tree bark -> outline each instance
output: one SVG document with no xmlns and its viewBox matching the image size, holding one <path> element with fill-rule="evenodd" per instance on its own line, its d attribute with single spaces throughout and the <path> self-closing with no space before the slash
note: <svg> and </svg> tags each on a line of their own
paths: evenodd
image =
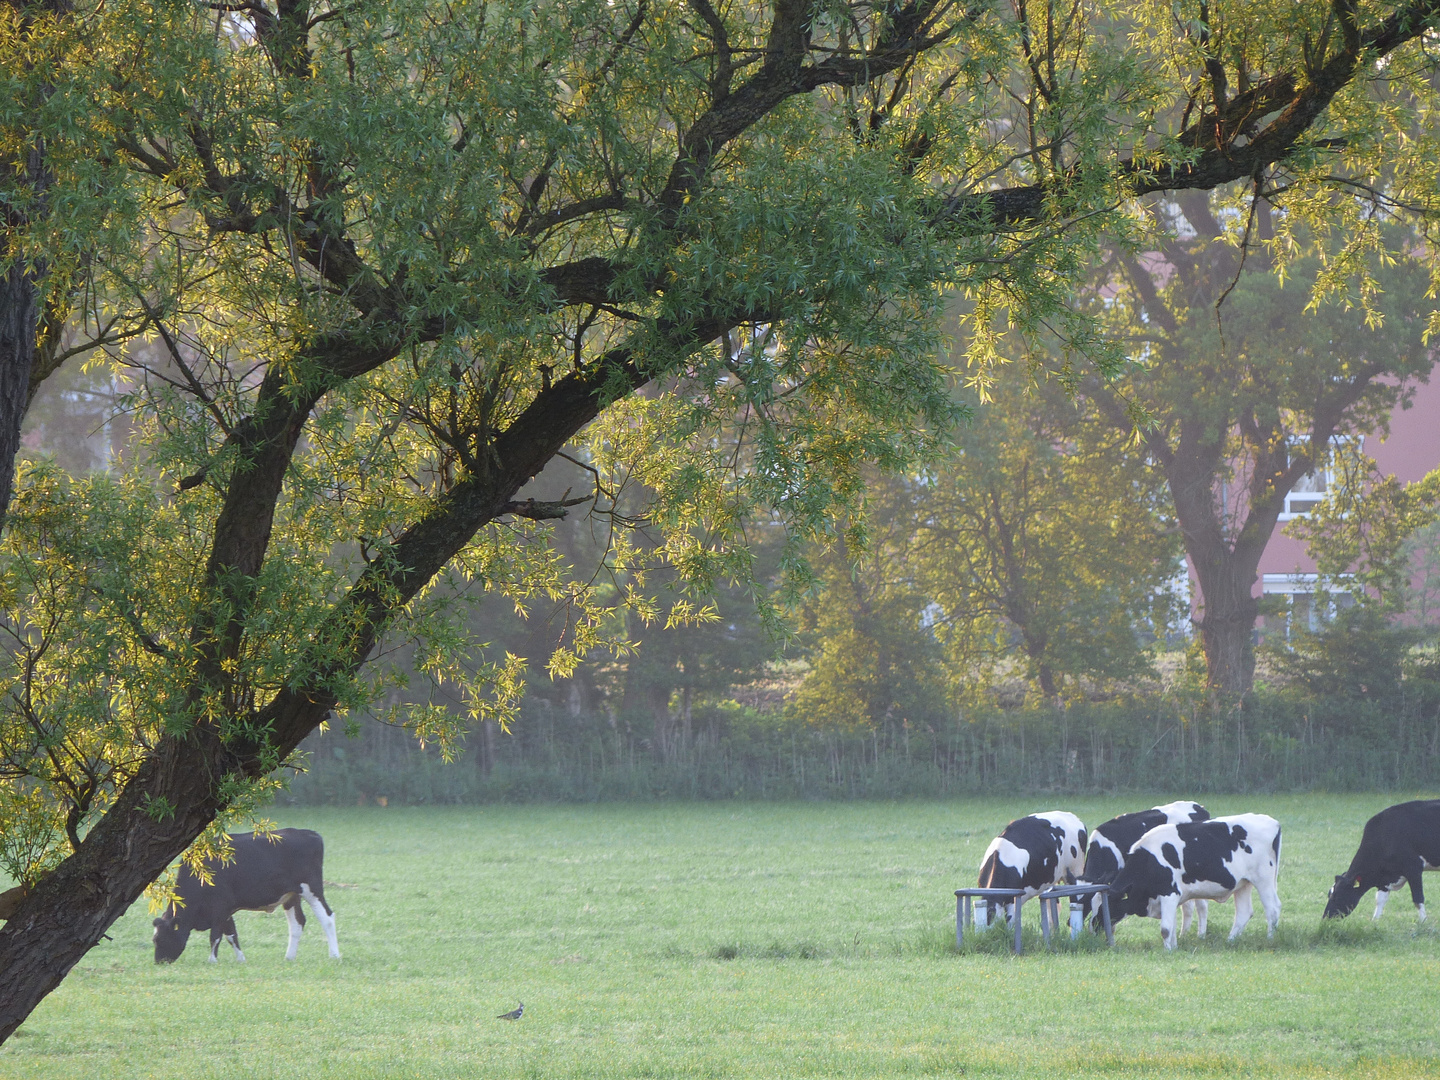
<svg viewBox="0 0 1440 1080">
<path fill-rule="evenodd" d="M 39 289 L 37 269 L 28 269 L 18 260 L 6 265 L 0 287 L 0 522 L 5 517 L 12 496 L 15 464 L 21 441 L 21 429 L 29 401 L 29 385 L 37 350 Z"/>
<path fill-rule="evenodd" d="M 3 279 L 0 283 L 0 526 L 6 516 L 13 491 L 15 460 L 20 448 L 22 424 L 37 383 L 37 362 L 41 317 L 41 289 L 47 265 L 38 259 L 29 265 L 19 251 L 0 252 L 10 260 L 3 265 Z M 3 200 L 3 236 L 7 239 L 22 234 L 36 215 L 44 213 L 53 176 L 45 163 L 44 142 L 37 138 L 24 152 L 23 160 L 0 160 L 0 167 L 19 198 Z M 47 0 L 31 5 L 9 0 L 7 5 L 16 8 L 19 34 L 29 36 L 36 11 L 44 17 L 57 17 L 70 11 L 69 0 Z M 53 91 L 47 84 L 39 89 L 42 101 Z"/>
</svg>

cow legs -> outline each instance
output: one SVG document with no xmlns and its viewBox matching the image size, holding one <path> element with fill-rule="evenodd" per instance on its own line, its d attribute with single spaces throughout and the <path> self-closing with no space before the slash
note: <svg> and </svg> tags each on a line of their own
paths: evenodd
<svg viewBox="0 0 1440 1080">
<path fill-rule="evenodd" d="M 1180 933 L 1182 937 L 1189 932 L 1192 923 L 1196 926 L 1197 938 L 1204 938 L 1206 934 L 1208 915 L 1208 900 L 1188 900 L 1182 906 L 1182 925 Z"/>
<path fill-rule="evenodd" d="M 1178 902 L 1178 895 L 1173 893 L 1160 898 L 1159 904 L 1160 908 L 1161 937 L 1166 949 L 1171 950 L 1175 949 L 1177 944 L 1176 940 L 1175 925 Z"/>
<path fill-rule="evenodd" d="M 1234 890 L 1235 912 L 1234 921 L 1228 939 L 1232 941 L 1241 933 L 1251 917 L 1253 908 L 1252 885 L 1248 882 L 1243 882 Z M 1278 920 L 1278 907 L 1276 916 Z"/>
<path fill-rule="evenodd" d="M 222 940 L 228 940 L 231 945 L 239 962 L 245 962 L 245 957 L 238 943 L 238 934 L 232 914 L 223 922 L 211 929 L 211 945 L 208 962 L 218 962 L 218 952 Z"/>
<path fill-rule="evenodd" d="M 1266 917 L 1267 925 L 1267 937 L 1273 939 L 1278 925 L 1281 909 L 1281 903 L 1275 882 L 1257 884 L 1256 890 Z"/>
<path fill-rule="evenodd" d="M 301 894 L 310 907 L 312 912 L 321 923 L 327 937 L 330 956 L 334 958 L 340 958 L 334 915 L 323 897 L 323 893 L 317 894 L 308 884 L 302 883 L 300 887 Z"/>
<path fill-rule="evenodd" d="M 1426 917 L 1422 878 L 1423 864 L 1410 872 L 1407 876 L 1410 886 L 1412 898 L 1417 908 L 1419 919 L 1423 921 Z"/>
<path fill-rule="evenodd" d="M 1376 892 L 1376 905 L 1372 920 L 1379 920 L 1382 914 L 1390 894 L 1388 889 L 1380 888 Z"/>
<path fill-rule="evenodd" d="M 289 926 L 289 938 L 287 950 L 285 956 L 286 960 L 295 960 L 305 921 L 305 917 L 298 897 L 291 896 L 284 908 Z"/>
</svg>

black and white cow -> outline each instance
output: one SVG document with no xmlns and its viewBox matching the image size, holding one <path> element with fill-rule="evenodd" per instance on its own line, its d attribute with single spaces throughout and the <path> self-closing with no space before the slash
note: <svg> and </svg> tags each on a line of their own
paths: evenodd
<svg viewBox="0 0 1440 1080">
<path fill-rule="evenodd" d="M 1073 814 L 1062 811 L 1051 811 L 1015 819 L 987 847 L 980 868 L 978 888 L 1023 888 L 1025 900 L 1058 883 L 1075 880 L 1083 869 L 1087 838 L 1086 826 Z M 976 925 L 982 929 L 992 921 L 997 904 L 991 900 L 977 906 Z M 1004 905 L 1007 917 L 1013 918 L 1014 903 Z"/>
<path fill-rule="evenodd" d="M 1369 819 L 1364 828 L 1360 845 L 1346 873 L 1336 877 L 1329 894 L 1323 918 L 1343 917 L 1352 912 L 1365 892 L 1373 887 L 1377 889 L 1374 920 L 1381 916 L 1390 892 L 1408 882 L 1420 919 L 1426 919 L 1422 878 L 1422 872 L 1440 868 L 1440 800 L 1418 800 L 1390 806 Z"/>
<path fill-rule="evenodd" d="M 162 916 L 154 920 L 155 962 L 170 963 L 182 954 L 191 930 L 210 930 L 210 962 L 217 961 L 221 939 L 228 939 L 239 961 L 245 961 L 232 915 L 239 910 L 271 911 L 283 905 L 291 927 L 286 959 L 294 959 L 306 920 L 299 901 L 304 900 L 325 929 L 331 957 L 339 958 L 334 916 L 323 896 L 323 840 L 317 832 L 301 829 L 281 829 L 270 835 L 229 834 L 234 856 L 228 864 L 207 863 L 211 884 L 202 883 L 186 865 L 179 870 L 176 892 L 180 905 L 170 904 Z"/>
<path fill-rule="evenodd" d="M 1281 845 L 1281 827 L 1275 819 L 1261 814 L 1240 814 L 1191 823 L 1161 825 L 1145 833 L 1128 852 L 1125 866 L 1118 873 L 1111 890 L 1111 913 L 1115 922 L 1129 915 L 1160 918 L 1162 939 L 1167 949 L 1176 948 L 1175 919 L 1177 907 L 1190 900 L 1223 900 L 1235 895 L 1235 917 L 1229 937 L 1232 941 L 1244 928 L 1252 914 L 1253 893 L 1258 893 L 1266 915 L 1269 937 L 1273 937 L 1281 911 L 1277 887 Z"/>
<path fill-rule="evenodd" d="M 1113 882 L 1126 860 L 1126 855 L 1137 841 L 1151 829 L 1162 825 L 1205 821 L 1211 816 L 1201 804 L 1191 801 L 1177 801 L 1145 810 L 1119 815 L 1096 827 L 1091 833 L 1083 874 L 1084 882 L 1100 884 Z M 1187 933 L 1193 917 L 1200 936 L 1204 936 L 1209 903 L 1201 900 L 1186 903 L 1183 907 L 1181 934 Z M 1099 898 L 1092 895 L 1085 900 L 1086 915 L 1094 922 L 1098 921 Z"/>
</svg>

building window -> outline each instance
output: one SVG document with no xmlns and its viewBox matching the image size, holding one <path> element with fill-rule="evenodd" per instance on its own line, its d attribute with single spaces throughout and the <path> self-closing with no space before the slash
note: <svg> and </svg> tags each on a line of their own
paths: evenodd
<svg viewBox="0 0 1440 1080">
<path fill-rule="evenodd" d="M 1319 587 L 1318 575 L 1311 573 L 1265 574 L 1262 579 L 1262 592 L 1268 596 L 1283 595 L 1288 601 L 1286 612 L 1280 618 L 1281 625 L 1275 629 L 1283 629 L 1285 641 L 1291 641 L 1296 633 L 1318 631 L 1340 611 L 1351 607 L 1355 602 L 1353 595 L 1345 592 L 1330 592 L 1322 598 L 1318 591 Z"/>
<path fill-rule="evenodd" d="M 1307 516 L 1322 502 L 1327 498 L 1337 480 L 1333 469 L 1326 467 L 1302 476 L 1287 495 L 1279 520 L 1286 521 Z M 1339 436 L 1333 441 L 1343 444 L 1353 444 L 1357 452 L 1363 447 L 1363 436 Z"/>
<path fill-rule="evenodd" d="M 1282 519 L 1291 519 L 1309 514 L 1326 496 L 1329 484 L 1328 470 L 1321 470 L 1317 473 L 1306 474 L 1298 481 L 1287 497 Z"/>
</svg>

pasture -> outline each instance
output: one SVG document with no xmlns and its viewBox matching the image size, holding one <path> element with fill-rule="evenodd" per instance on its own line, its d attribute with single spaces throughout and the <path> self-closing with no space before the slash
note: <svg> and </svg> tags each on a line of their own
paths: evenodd
<svg viewBox="0 0 1440 1080">
<path fill-rule="evenodd" d="M 1010 957 L 998 931 L 955 953 L 953 889 L 972 884 L 984 846 L 1012 816 L 1063 806 L 1088 824 L 1187 793 L 1160 791 L 1149 797 L 882 803 L 686 803 L 284 811 L 277 823 L 317 828 L 326 838 L 327 897 L 336 911 L 343 960 L 329 960 L 318 922 L 309 922 L 297 961 L 286 964 L 284 914 L 235 916 L 248 963 L 204 963 L 208 935 L 197 933 L 176 965 L 153 965 L 147 906 L 140 901 L 0 1051 L 0 1078 L 198 1078 L 540 1077 L 1440 1077 L 1440 918 L 1418 928 L 1407 890 L 1394 896 L 1379 927 L 1371 926 L 1372 893 L 1350 919 L 1317 931 L 1327 885 L 1347 864 L 1369 814 L 1409 796 L 1224 796 L 1203 800 L 1215 815 L 1254 809 L 1283 823 L 1280 934 L 1268 943 L 1259 912 L 1237 944 L 1225 943 L 1234 904 L 1212 906 L 1210 939 L 1164 953 L 1155 920 L 1125 920 L 1112 952 L 1089 940 L 1046 954 L 1039 947 L 1037 904 L 1027 904 L 1027 956 Z M 493 1018 L 523 999 L 526 1015 L 515 1024 Z"/>
</svg>

